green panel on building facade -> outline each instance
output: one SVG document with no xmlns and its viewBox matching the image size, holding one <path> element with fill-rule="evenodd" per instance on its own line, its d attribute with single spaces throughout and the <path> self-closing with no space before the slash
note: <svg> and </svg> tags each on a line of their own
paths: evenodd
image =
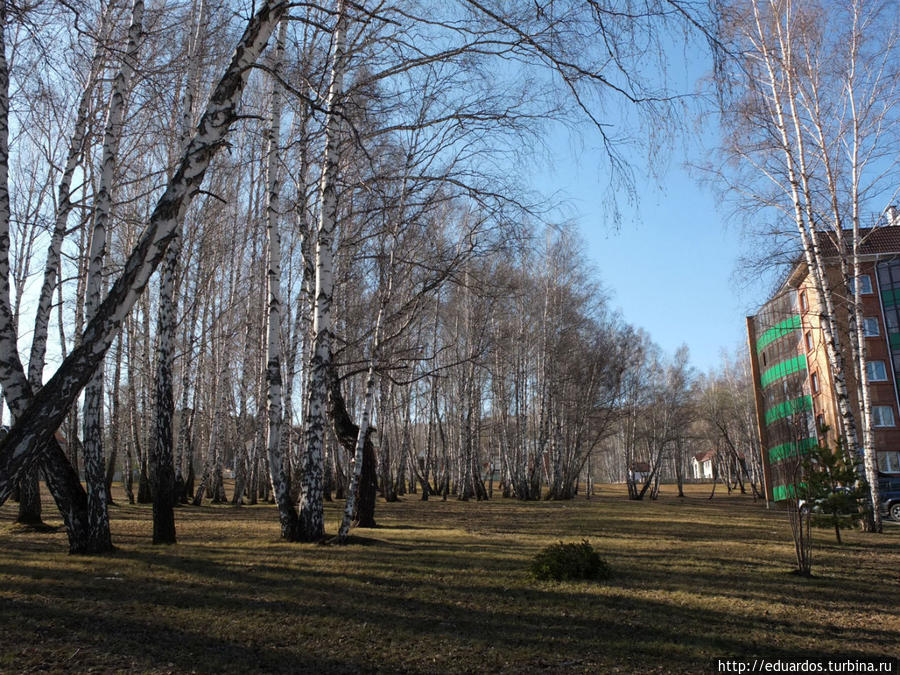
<svg viewBox="0 0 900 675">
<path fill-rule="evenodd" d="M 892 349 L 900 349 L 900 333 L 889 333 L 889 339 L 890 345 Z"/>
<path fill-rule="evenodd" d="M 771 448 L 768 452 L 770 462 L 774 463 L 779 462 L 788 458 L 806 454 L 813 448 L 817 446 L 818 442 L 816 438 L 806 438 L 798 441 L 782 444 Z"/>
<path fill-rule="evenodd" d="M 802 411 L 812 410 L 813 406 L 811 396 L 806 395 L 792 400 L 786 401 L 766 411 L 765 416 L 766 426 L 777 420 Z"/>
<path fill-rule="evenodd" d="M 807 368 L 806 356 L 798 356 L 777 364 L 767 370 L 762 374 L 760 379 L 762 388 L 764 388 L 774 381 L 780 378 Z"/>
<path fill-rule="evenodd" d="M 889 289 L 882 291 L 881 295 L 883 304 L 886 307 L 900 305 L 900 289 Z"/>
<path fill-rule="evenodd" d="M 801 319 L 800 315 L 796 315 L 785 320 L 766 330 L 757 340 L 757 351 L 759 352 L 774 341 L 800 328 L 801 326 Z"/>
<path fill-rule="evenodd" d="M 796 496 L 796 486 L 792 484 L 790 485 L 778 485 L 773 487 L 773 497 L 775 501 L 782 501 L 790 497 Z"/>
</svg>

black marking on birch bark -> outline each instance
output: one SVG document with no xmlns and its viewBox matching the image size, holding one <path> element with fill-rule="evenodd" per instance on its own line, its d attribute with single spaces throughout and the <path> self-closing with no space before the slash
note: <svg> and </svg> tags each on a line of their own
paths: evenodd
<svg viewBox="0 0 900 675">
<path fill-rule="evenodd" d="M 174 508 L 176 502 L 172 420 L 174 413 L 174 400 L 172 380 L 173 360 L 171 348 L 175 337 L 175 316 L 177 309 L 175 291 L 175 277 L 177 270 L 180 238 L 167 251 L 163 272 L 160 279 L 160 306 L 157 331 L 158 335 L 154 432 L 154 437 L 150 449 L 150 477 L 153 505 L 153 544 L 176 544 Z"/>
<path fill-rule="evenodd" d="M 51 438 L 68 410 L 101 361 L 122 321 L 142 292 L 150 276 L 158 265 L 173 234 L 174 224 L 201 182 L 211 159 L 235 116 L 235 107 L 244 85 L 249 66 L 258 58 L 278 20 L 288 7 L 286 2 L 264 4 L 248 24 L 227 69 L 212 93 L 206 110 L 176 172 L 154 210 L 147 227 L 114 284 L 81 335 L 81 344 L 68 355 L 54 375 L 28 405 L 20 419 L 0 445 L 0 500 L 4 499 L 21 472 Z M 2 133 L 7 117 L 0 113 L 0 161 L 6 171 L 6 134 Z M 0 211 L 6 181 L 0 181 Z M 5 68 L 1 68 L 0 78 L 6 77 Z M 0 314 L 0 327 L 5 318 Z M 0 371 L 5 366 L 0 358 Z"/>
<path fill-rule="evenodd" d="M 354 518 L 356 527 L 371 528 L 376 527 L 374 515 L 376 501 L 377 483 L 375 453 L 372 435 L 378 431 L 370 424 L 365 433 L 363 456 L 357 488 L 356 503 Z M 359 426 L 354 423 L 347 410 L 346 403 L 341 391 L 337 371 L 332 362 L 328 368 L 329 395 L 328 400 L 328 413 L 331 420 L 334 433 L 338 440 L 351 456 L 355 456 L 359 433 Z"/>
<path fill-rule="evenodd" d="M 324 431 L 327 391 L 326 368 L 330 360 L 331 330 L 331 307 L 333 288 L 333 264 L 331 246 L 337 215 L 338 144 L 340 132 L 340 102 L 342 95 L 342 85 L 346 14 L 343 0 L 338 0 L 333 38 L 334 51 L 332 57 L 331 73 L 325 125 L 326 147 L 321 180 L 321 208 L 316 247 L 316 299 L 314 311 L 314 352 L 310 361 L 307 406 L 305 424 L 305 452 L 303 456 L 302 493 L 299 513 L 303 540 L 319 540 L 324 534 L 323 492 L 324 488 Z"/>
<path fill-rule="evenodd" d="M 25 408 L 31 400 L 31 392 L 19 358 L 9 302 L 9 227 L 10 209 L 8 187 L 8 73 L 5 55 L 5 25 L 6 3 L 0 5 L 0 376 L 8 406 L 16 419 L 28 419 Z M 19 471 L 27 471 L 39 457 L 44 461 L 46 483 L 64 519 L 69 540 L 70 552 L 80 552 L 88 549 L 87 532 L 86 496 L 78 478 L 52 434 L 51 429 L 51 436 L 40 443 L 34 442 L 34 452 L 29 456 L 22 457 Z M 4 502 L 19 477 L 16 472 L 7 470 L 7 461 L 14 459 L 11 452 L 8 457 L 2 452 L 5 442 L 0 444 L 0 505 Z"/>
</svg>

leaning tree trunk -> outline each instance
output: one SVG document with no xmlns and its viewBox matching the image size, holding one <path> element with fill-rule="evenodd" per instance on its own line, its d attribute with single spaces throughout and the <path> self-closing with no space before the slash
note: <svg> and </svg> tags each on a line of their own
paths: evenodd
<svg viewBox="0 0 900 675">
<path fill-rule="evenodd" d="M 375 380 L 378 350 L 380 346 L 382 320 L 386 303 L 390 293 L 392 278 L 388 283 L 388 289 L 384 295 L 380 304 L 375 326 L 375 332 L 373 337 L 367 374 L 363 409 L 355 443 L 352 449 L 353 457 L 351 465 L 350 480 L 344 512 L 338 534 L 338 541 L 342 543 L 346 541 L 356 507 L 357 493 L 359 489 L 364 460 L 365 443 L 370 443 L 370 423 L 373 407 Z M 391 258 L 393 263 L 393 252 Z"/>
<path fill-rule="evenodd" d="M 58 188 L 58 196 L 53 228 L 44 268 L 44 276 L 36 308 L 33 334 L 28 366 L 28 379 L 33 392 L 41 387 L 46 351 L 50 314 L 60 263 L 62 245 L 66 232 L 69 215 L 72 209 L 71 196 L 71 185 L 73 176 L 82 155 L 90 105 L 102 62 L 99 46 L 94 52 L 88 77 L 80 97 L 63 171 Z M 41 524 L 41 504 L 38 484 L 39 472 L 36 466 L 27 472 L 20 486 L 19 512 L 17 522 L 33 525 Z M 105 13 L 100 20 L 99 35 L 106 35 L 105 27 L 109 22 Z"/>
<path fill-rule="evenodd" d="M 8 94 L 9 78 L 5 52 L 6 6 L 4 2 L 0 6 L 0 381 L 5 399 L 13 417 L 20 424 L 14 425 L 13 430 L 24 423 L 37 427 L 45 421 L 29 413 L 29 406 L 33 403 L 31 390 L 18 354 L 16 335 L 10 300 L 9 271 L 9 247 L 10 201 L 8 189 L 8 137 L 9 101 Z M 12 431 L 0 446 L 0 505 L 4 502 L 24 474 L 40 459 L 43 463 L 46 483 L 63 517 L 68 535 L 70 552 L 75 553 L 88 551 L 87 497 L 78 477 L 53 434 L 65 415 L 64 409 L 53 427 L 43 429 L 44 435 L 33 439 L 27 452 L 12 453 L 16 436 Z M 9 464 L 14 464 L 15 470 L 8 470 Z"/>
<path fill-rule="evenodd" d="M 338 0 L 331 71 L 331 79 L 326 105 L 327 109 L 325 127 L 326 144 L 321 183 L 321 205 L 316 248 L 316 285 L 313 324 L 313 350 L 310 360 L 307 405 L 305 411 L 305 450 L 302 469 L 302 492 L 299 515 L 300 523 L 300 539 L 307 541 L 320 540 L 324 535 L 324 440 L 326 403 L 328 391 L 327 374 L 331 357 L 331 310 L 334 283 L 332 246 L 337 218 L 337 189 L 339 140 L 341 120 L 340 100 L 342 95 L 346 20 L 343 0 Z"/>
<path fill-rule="evenodd" d="M 249 21 L 225 72 L 213 90 L 196 132 L 151 216 L 147 227 L 125 264 L 124 269 L 82 334 L 79 346 L 72 351 L 44 387 L 25 408 L 17 423 L 0 446 L 0 504 L 6 499 L 23 471 L 36 461 L 71 406 L 104 357 L 121 323 L 145 288 L 150 276 L 162 259 L 176 225 L 202 181 L 209 164 L 236 117 L 235 111 L 251 67 L 265 46 L 275 26 L 287 8 L 287 2 L 265 2 Z M 0 251 L 5 239 L 8 252 L 8 192 L 6 178 L 8 152 L 6 141 L 8 76 L 3 60 L 0 70 L 0 135 L 3 141 L 0 150 Z M 66 472 L 58 466 L 52 452 L 48 452 L 47 487 L 60 488 L 62 475 L 50 475 L 54 471 Z M 6 280 L 8 309 L 8 259 L 4 254 L 0 274 Z M 0 334 L 5 320 L 11 319 L 10 313 L 0 310 Z M 10 360 L 0 357 L 0 376 Z"/>
<path fill-rule="evenodd" d="M 375 450 L 371 438 L 376 429 L 368 424 L 362 439 L 364 439 L 359 474 L 355 513 L 351 513 L 351 520 L 355 519 L 357 528 L 376 528 L 374 516 L 378 480 L 376 471 Z M 329 386 L 329 415 L 336 438 L 349 453 L 357 453 L 360 437 L 360 427 L 353 422 L 347 410 L 345 401 L 341 392 L 339 380 L 333 363 L 328 370 Z"/>
</svg>

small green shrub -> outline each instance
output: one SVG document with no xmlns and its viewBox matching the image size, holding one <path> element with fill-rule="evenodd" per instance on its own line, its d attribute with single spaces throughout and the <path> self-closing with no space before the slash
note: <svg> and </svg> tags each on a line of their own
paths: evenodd
<svg viewBox="0 0 900 675">
<path fill-rule="evenodd" d="M 605 579 L 610 576 L 610 569 L 608 565 L 585 539 L 581 544 L 560 542 L 547 547 L 537 554 L 531 564 L 531 573 L 537 580 L 596 580 Z"/>
</svg>

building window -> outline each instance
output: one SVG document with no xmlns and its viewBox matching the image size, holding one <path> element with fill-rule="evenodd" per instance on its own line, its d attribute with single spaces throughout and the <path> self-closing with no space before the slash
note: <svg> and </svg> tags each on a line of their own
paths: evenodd
<svg viewBox="0 0 900 675">
<path fill-rule="evenodd" d="M 801 291 L 799 296 L 801 308 L 804 311 L 808 310 L 808 302 L 807 298 L 806 291 Z"/>
<path fill-rule="evenodd" d="M 816 372 L 812 372 L 810 376 L 811 384 L 812 389 L 813 393 L 819 393 L 820 388 L 819 387 L 819 380 L 818 376 Z"/>
<path fill-rule="evenodd" d="M 887 307 L 884 314 L 886 322 L 886 331 L 888 334 L 900 332 L 900 320 L 898 320 L 898 313 L 896 307 Z"/>
<path fill-rule="evenodd" d="M 860 282 L 860 294 L 872 294 L 873 290 L 871 278 L 869 275 L 860 275 L 858 278 Z M 855 295 L 856 284 L 855 283 L 856 279 L 851 278 L 849 282 L 849 290 L 851 295 Z"/>
<path fill-rule="evenodd" d="M 807 351 L 813 351 L 813 341 L 811 331 L 807 331 L 805 334 L 805 339 Z"/>
<path fill-rule="evenodd" d="M 863 321 L 863 333 L 864 337 L 876 337 L 880 335 L 878 320 L 876 317 L 866 317 Z"/>
<path fill-rule="evenodd" d="M 878 427 L 891 427 L 895 426 L 893 406 L 872 406 L 872 416 L 873 426 Z"/>
<path fill-rule="evenodd" d="M 882 452 L 877 453 L 878 464 L 878 468 L 881 472 L 890 473 L 896 473 L 900 472 L 900 452 L 894 451 Z"/>
<path fill-rule="evenodd" d="M 867 377 L 870 382 L 874 382 L 887 381 L 887 375 L 886 366 L 884 361 L 869 361 L 866 365 Z"/>
</svg>

